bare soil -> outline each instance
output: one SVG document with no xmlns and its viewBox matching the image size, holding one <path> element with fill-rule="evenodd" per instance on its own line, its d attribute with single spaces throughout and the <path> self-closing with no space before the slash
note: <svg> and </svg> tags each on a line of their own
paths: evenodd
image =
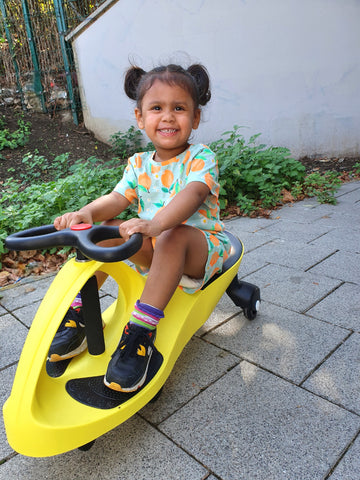
<svg viewBox="0 0 360 480">
<path fill-rule="evenodd" d="M 0 118 L 5 117 L 6 127 L 12 132 L 18 129 L 17 122 L 19 118 L 23 118 L 25 122 L 30 122 L 31 135 L 25 146 L 13 150 L 8 148 L 3 149 L 0 153 L 0 181 L 4 181 L 10 176 L 17 178 L 18 174 L 21 173 L 24 167 L 22 160 L 25 154 L 29 152 L 34 153 L 36 150 L 41 155 L 50 160 L 61 154 L 70 152 L 69 161 L 72 163 L 79 159 L 86 159 L 93 156 L 103 160 L 112 159 L 114 155 L 109 146 L 97 140 L 92 133 L 87 130 L 83 125 L 75 125 L 67 110 L 64 118 L 64 112 L 57 112 L 52 116 L 41 113 L 24 113 L 20 109 L 14 110 L 14 108 L 0 106 Z M 10 167 L 15 168 L 15 172 L 7 172 Z"/>
</svg>

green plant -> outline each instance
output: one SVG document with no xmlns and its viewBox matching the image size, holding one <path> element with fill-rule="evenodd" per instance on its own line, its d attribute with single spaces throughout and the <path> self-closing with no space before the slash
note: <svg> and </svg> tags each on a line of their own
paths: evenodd
<svg viewBox="0 0 360 480">
<path fill-rule="evenodd" d="M 20 146 L 24 146 L 28 142 L 30 134 L 30 123 L 25 121 L 21 118 L 17 121 L 18 129 L 12 132 L 10 132 L 6 125 L 4 117 L 0 119 L 0 150 L 6 148 L 15 149 Z"/>
<path fill-rule="evenodd" d="M 69 174 L 70 173 L 69 158 L 69 153 L 65 153 L 57 156 L 52 160 L 50 161 L 43 156 L 39 155 L 36 153 L 27 153 L 22 160 L 25 168 L 25 173 L 19 173 L 24 183 L 32 183 L 37 181 L 45 175 L 54 180 L 56 180 Z"/>
<path fill-rule="evenodd" d="M 122 176 L 124 167 L 116 162 L 105 164 L 94 156 L 85 161 L 79 160 L 68 170 L 72 173 L 64 178 L 58 178 L 52 181 L 40 183 L 33 182 L 27 186 L 11 178 L 1 186 L 2 192 L 0 199 L 0 254 L 5 252 L 4 240 L 11 233 L 33 227 L 52 223 L 55 217 L 69 211 L 76 210 L 98 197 L 110 192 Z M 129 218 L 135 214 L 131 209 L 123 213 L 121 218 Z M 35 161 L 35 165 L 31 164 L 30 170 L 39 167 Z M 33 178 L 37 178 L 32 173 L 28 173 Z"/>
<path fill-rule="evenodd" d="M 360 163 L 356 163 L 353 167 L 353 173 L 356 175 L 360 175 Z"/>
<path fill-rule="evenodd" d="M 210 144 L 210 148 L 217 154 L 220 177 L 220 205 L 222 209 L 229 205 L 238 205 L 243 213 L 247 214 L 255 210 L 260 206 L 266 208 L 274 206 L 280 201 L 282 189 L 289 189 L 297 182 L 301 182 L 305 176 L 305 167 L 298 161 L 290 157 L 290 152 L 287 148 L 275 147 L 267 147 L 263 144 L 255 144 L 260 134 L 252 135 L 247 143 L 244 136 L 238 133 L 240 126 L 234 126 L 233 131 L 225 132 L 220 140 Z"/>
<path fill-rule="evenodd" d="M 132 125 L 125 134 L 120 131 L 110 136 L 110 140 L 112 147 L 113 152 L 120 158 L 123 159 L 130 157 L 133 154 L 142 150 L 142 135 L 140 130 L 138 130 Z"/>
<path fill-rule="evenodd" d="M 316 172 L 310 174 L 301 182 L 296 182 L 291 190 L 291 194 L 296 198 L 303 196 L 313 197 L 316 196 L 319 203 L 323 203 L 336 204 L 336 199 L 334 195 L 341 183 L 338 172 L 331 171 L 323 174 Z"/>
<path fill-rule="evenodd" d="M 117 132 L 110 137 L 110 142 L 112 146 L 112 150 L 116 156 L 122 159 L 126 159 L 138 152 L 143 151 L 151 151 L 155 149 L 153 144 L 150 142 L 143 147 L 143 137 L 141 131 L 133 126 L 131 126 L 125 133 Z"/>
</svg>

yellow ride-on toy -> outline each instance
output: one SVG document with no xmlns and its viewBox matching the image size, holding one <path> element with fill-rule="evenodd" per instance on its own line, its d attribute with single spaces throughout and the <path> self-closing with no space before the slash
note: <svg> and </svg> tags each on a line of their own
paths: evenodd
<svg viewBox="0 0 360 480">
<path fill-rule="evenodd" d="M 68 261 L 55 277 L 38 310 L 27 337 L 18 366 L 11 393 L 3 408 L 5 427 L 9 443 L 17 452 L 28 456 L 41 457 L 59 454 L 77 448 L 87 450 L 98 437 L 125 421 L 158 395 L 184 347 L 197 330 L 203 325 L 225 291 L 237 306 L 241 307 L 249 320 L 255 318 L 260 300 L 260 293 L 257 286 L 238 280 L 237 273 L 243 254 L 243 244 L 231 234 L 227 232 L 232 244 L 232 251 L 224 264 L 222 272 L 214 277 L 199 291 L 194 294 L 187 294 L 178 288 L 165 310 L 166 320 L 159 323 L 155 345 L 156 351 L 152 357 L 146 382 L 137 392 L 127 393 L 113 391 L 104 385 L 103 380 L 111 355 L 115 349 L 135 303 L 144 288 L 145 278 L 122 260 L 132 256 L 142 246 L 142 235 L 135 234 L 121 246 L 106 248 L 95 245 L 102 240 L 119 237 L 119 228 L 81 224 L 58 232 L 50 225 L 26 230 L 9 236 L 6 241 L 7 248 L 15 250 L 40 249 L 53 246 L 74 246 L 77 250 L 77 257 Z M 88 350 L 73 359 L 52 363 L 46 359 L 53 338 L 71 303 L 80 290 L 82 297 Z M 118 297 L 108 309 L 101 313 L 96 281 L 94 274 L 98 269 L 110 275 L 118 283 Z"/>
</svg>

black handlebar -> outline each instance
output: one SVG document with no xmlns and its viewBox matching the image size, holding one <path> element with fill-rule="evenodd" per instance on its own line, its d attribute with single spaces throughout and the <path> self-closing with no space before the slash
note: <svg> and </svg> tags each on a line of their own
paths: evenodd
<svg viewBox="0 0 360 480">
<path fill-rule="evenodd" d="M 6 238 L 5 243 L 6 248 L 13 250 L 31 250 L 47 248 L 57 246 L 67 246 L 76 247 L 84 255 L 88 258 L 102 262 L 117 262 L 128 258 L 135 254 L 142 246 L 142 233 L 137 233 L 133 234 L 130 239 L 121 245 L 113 247 L 102 247 L 95 244 L 106 239 L 120 238 L 119 226 L 91 225 L 82 224 L 58 231 L 52 224 L 39 227 L 31 228 L 11 235 Z"/>
</svg>

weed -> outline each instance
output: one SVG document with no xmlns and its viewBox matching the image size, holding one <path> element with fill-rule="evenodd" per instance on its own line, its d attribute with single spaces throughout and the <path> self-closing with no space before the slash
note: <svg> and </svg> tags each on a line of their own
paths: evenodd
<svg viewBox="0 0 360 480">
<path fill-rule="evenodd" d="M 30 134 L 30 123 L 24 121 L 21 117 L 17 122 L 19 128 L 11 133 L 7 127 L 6 129 L 5 117 L 0 118 L 0 119 L 0 150 L 3 150 L 5 148 L 15 149 L 21 146 L 23 146 L 28 142 Z"/>
<path fill-rule="evenodd" d="M 303 196 L 312 197 L 316 196 L 319 203 L 323 203 L 336 204 L 336 199 L 334 195 L 338 189 L 341 183 L 338 173 L 330 171 L 324 174 L 321 174 L 317 172 L 312 173 L 305 177 L 304 182 L 296 182 L 291 189 L 291 193 L 295 199 Z"/>
<path fill-rule="evenodd" d="M 123 133 L 119 131 L 111 136 L 110 139 L 113 151 L 119 158 L 124 159 L 129 157 L 135 153 L 142 150 L 142 140 L 143 138 L 140 130 L 135 129 L 132 125 L 127 132 Z"/>
</svg>

